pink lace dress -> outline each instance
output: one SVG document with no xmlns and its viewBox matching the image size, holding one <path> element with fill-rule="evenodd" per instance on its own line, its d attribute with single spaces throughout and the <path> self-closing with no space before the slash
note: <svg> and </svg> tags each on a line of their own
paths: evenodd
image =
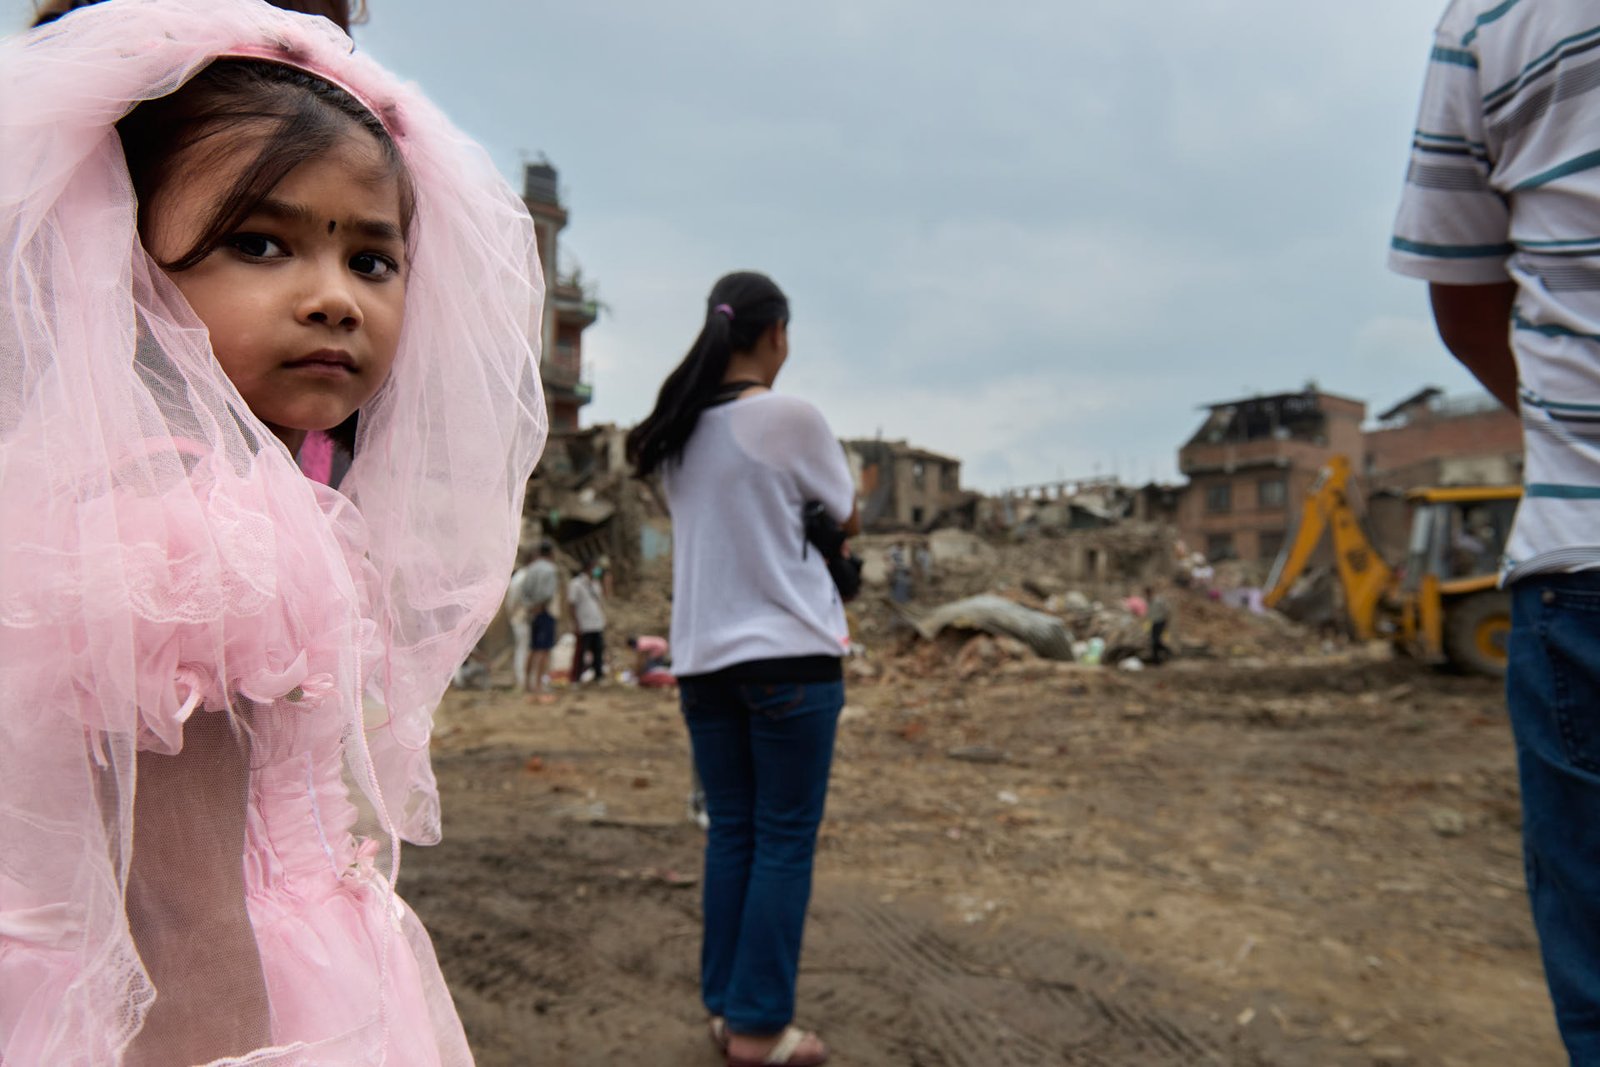
<svg viewBox="0 0 1600 1067">
<path fill-rule="evenodd" d="M 318 1063 L 382 1063 L 390 1067 L 425 1067 L 472 1062 L 426 933 L 418 919 L 375 868 L 379 840 L 355 835 L 359 812 L 345 783 L 341 717 L 319 708 L 302 710 L 300 702 L 281 701 L 268 712 L 254 744 L 244 858 L 246 901 L 266 983 L 275 1045 L 306 1044 L 310 1050 L 301 1059 Z"/>
<path fill-rule="evenodd" d="M 19 853 L 46 860 L 23 871 L 0 858 L 0 1060 L 11 1066 L 116 1063 L 138 1028 L 106 1011 L 131 986 L 131 1002 L 147 1007 L 163 992 L 136 959 L 140 938 L 183 938 L 182 924 L 202 921 L 214 901 L 197 899 L 165 929 L 142 929 L 130 906 L 127 869 L 115 863 L 115 833 L 95 839 L 83 816 L 96 810 L 93 793 L 117 788 L 115 767 L 139 763 L 138 753 L 182 754 L 202 716 L 222 715 L 226 697 L 249 734 L 242 863 L 244 899 L 258 957 L 267 999 L 271 1041 L 217 1064 L 460 1067 L 472 1058 L 424 928 L 391 887 L 392 864 L 381 776 L 392 785 L 387 795 L 434 797 L 425 748 L 396 744 L 385 712 L 354 708 L 357 682 L 383 653 L 363 609 L 375 576 L 361 551 L 361 522 L 342 496 L 303 480 L 289 463 L 263 464 L 245 481 L 186 446 L 194 467 L 168 494 L 131 500 L 113 490 L 129 542 L 147 547 L 169 582 L 205 597 L 195 561 L 232 604 L 219 620 L 140 619 L 130 636 L 130 678 L 110 680 L 104 694 L 56 689 L 49 665 L 74 644 L 115 639 L 85 624 L 85 610 L 64 610 L 57 624 L 0 632 L 6 675 L 30 679 L 39 709 L 72 710 L 73 716 L 0 716 L 0 770 L 29 785 L 30 826 L 22 826 L 14 804 L 0 805 L 0 825 Z M 85 889 L 78 855 L 60 847 L 73 838 L 109 853 L 121 883 Z M 198 486 L 206 508 L 210 536 L 189 537 L 177 522 Z M 300 529 L 272 520 L 314 493 L 325 522 Z M 101 803 L 96 823 L 131 819 L 132 865 L 136 867 L 143 838 L 131 805 Z M 105 774 L 85 776 L 75 764 L 86 743 L 97 749 Z M 126 681 L 139 691 L 133 718 L 118 714 Z M 174 868 L 163 873 L 180 883 L 199 876 Z M 228 1011 L 228 1003 L 203 1003 L 200 1011 Z M 222 559 L 205 559 L 220 542 Z"/>
<path fill-rule="evenodd" d="M 547 435 L 537 350 L 544 293 L 532 218 L 489 157 L 418 92 L 357 51 L 330 22 L 250 0 L 144 0 L 90 5 L 33 32 L 0 38 L 0 106 L 0 146 L 0 645 L 0 1063 L 7 1067 L 111 1067 L 194 1062 L 150 1051 L 155 1035 L 222 1031 L 234 1015 L 248 1020 L 248 1040 L 213 1042 L 227 1067 L 470 1065 L 470 1055 L 423 927 L 395 893 L 400 840 L 429 845 L 439 838 L 438 796 L 427 758 L 433 712 L 452 674 L 495 615 L 513 565 L 527 480 Z M 362 409 L 356 455 L 338 493 L 308 481 L 219 368 L 204 325 L 139 243 L 137 202 L 115 125 L 141 101 L 164 95 L 222 56 L 285 64 L 346 88 L 390 133 L 415 189 L 404 328 L 389 379 Z M 260 1010 L 243 1011 L 209 981 L 219 964 Z M 204 803 L 183 805 L 188 782 L 199 784 Z"/>
</svg>

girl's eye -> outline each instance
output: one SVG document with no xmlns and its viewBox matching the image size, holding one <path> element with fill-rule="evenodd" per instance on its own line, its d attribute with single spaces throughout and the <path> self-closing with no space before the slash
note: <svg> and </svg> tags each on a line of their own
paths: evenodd
<svg viewBox="0 0 1600 1067">
<path fill-rule="evenodd" d="M 362 253 L 352 257 L 350 263 L 351 269 L 364 276 L 377 279 L 387 278 L 398 274 L 398 263 L 389 257 L 376 253 Z"/>
<path fill-rule="evenodd" d="M 277 258 L 287 253 L 285 247 L 276 240 L 262 234 L 240 233 L 229 237 L 226 242 L 229 247 L 247 258 L 260 259 Z"/>
</svg>

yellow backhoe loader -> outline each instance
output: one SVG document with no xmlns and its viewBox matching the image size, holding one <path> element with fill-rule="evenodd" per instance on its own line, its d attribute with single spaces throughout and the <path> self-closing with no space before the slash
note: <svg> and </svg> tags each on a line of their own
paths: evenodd
<svg viewBox="0 0 1600 1067">
<path fill-rule="evenodd" d="M 1357 639 L 1389 638 L 1406 653 L 1426 663 L 1448 663 L 1461 670 L 1497 676 L 1505 674 L 1510 623 L 1510 596 L 1497 588 L 1497 568 L 1522 489 L 1516 486 L 1418 488 L 1407 493 L 1412 519 L 1407 559 L 1398 570 L 1381 559 L 1346 495 L 1351 469 L 1345 457 L 1335 457 L 1325 466 L 1307 496 L 1294 538 L 1286 544 L 1269 577 L 1264 602 L 1270 608 L 1281 603 L 1310 562 L 1325 533 L 1329 533 L 1350 629 Z"/>
</svg>

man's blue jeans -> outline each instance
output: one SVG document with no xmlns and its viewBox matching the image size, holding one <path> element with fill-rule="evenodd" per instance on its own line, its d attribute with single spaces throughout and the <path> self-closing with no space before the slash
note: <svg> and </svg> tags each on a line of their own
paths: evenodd
<svg viewBox="0 0 1600 1067">
<path fill-rule="evenodd" d="M 1600 572 L 1532 576 L 1513 585 L 1513 626 L 1509 647 L 1507 694 L 1520 772 L 1526 878 L 1548 984 L 1562 1036 L 1575 1067 L 1600 1066 Z"/>
<path fill-rule="evenodd" d="M 845 695 L 842 681 L 768 684 L 681 679 L 680 697 L 705 795 L 710 821 L 705 858 L 703 894 L 704 928 L 701 964 L 702 999 L 710 1014 L 724 1016 L 731 1032 L 752 1034 L 778 1033 L 793 1020 L 796 981 L 818 829 L 822 818 L 837 724 Z"/>
</svg>

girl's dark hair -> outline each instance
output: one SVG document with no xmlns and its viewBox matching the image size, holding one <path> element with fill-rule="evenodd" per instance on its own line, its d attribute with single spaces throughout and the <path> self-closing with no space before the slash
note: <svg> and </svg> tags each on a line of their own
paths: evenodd
<svg viewBox="0 0 1600 1067">
<path fill-rule="evenodd" d="M 409 229 L 414 207 L 414 192 L 397 147 L 379 120 L 349 93 L 310 73 L 277 63 L 251 59 L 222 59 L 215 61 L 173 93 L 141 103 L 116 125 L 140 210 L 140 234 L 145 237 L 146 211 L 172 179 L 180 155 L 190 170 L 208 169 L 239 149 L 241 133 L 255 153 L 221 198 L 196 240 L 184 253 L 160 266 L 171 273 L 190 269 L 207 256 L 297 167 L 334 149 L 353 127 L 369 133 L 381 147 L 387 174 L 400 184 L 402 224 Z"/>
<path fill-rule="evenodd" d="M 116 124 L 139 208 L 139 232 L 146 237 L 147 209 L 171 181 L 183 179 L 174 171 L 181 155 L 187 170 L 209 169 L 233 152 L 253 149 L 254 154 L 222 196 L 190 247 L 160 267 L 178 273 L 196 265 L 219 246 L 294 169 L 336 147 L 355 128 L 371 134 L 381 149 L 386 174 L 399 183 L 401 224 L 409 234 L 415 207 L 414 188 L 395 142 L 377 118 L 349 93 L 310 73 L 280 64 L 255 59 L 221 59 L 209 65 L 172 94 L 143 102 Z M 356 414 L 329 433 L 340 446 L 353 453 Z"/>
<path fill-rule="evenodd" d="M 287 10 L 323 16 L 338 25 L 347 34 L 352 24 L 364 22 L 367 14 L 365 0 L 355 0 L 354 6 L 349 0 L 268 0 L 275 6 Z M 33 26 L 38 27 L 54 21 L 75 10 L 95 5 L 103 0 L 48 0 L 37 6 Z"/>
<path fill-rule="evenodd" d="M 714 399 L 726 373 L 732 353 L 752 350 L 763 334 L 775 324 L 786 324 L 790 318 L 787 298 L 772 280 L 757 272 L 735 272 L 718 279 L 707 298 L 705 324 L 686 356 L 663 382 L 653 411 L 627 435 L 626 456 L 640 478 L 647 477 L 665 463 L 678 461 L 701 413 Z"/>
</svg>

